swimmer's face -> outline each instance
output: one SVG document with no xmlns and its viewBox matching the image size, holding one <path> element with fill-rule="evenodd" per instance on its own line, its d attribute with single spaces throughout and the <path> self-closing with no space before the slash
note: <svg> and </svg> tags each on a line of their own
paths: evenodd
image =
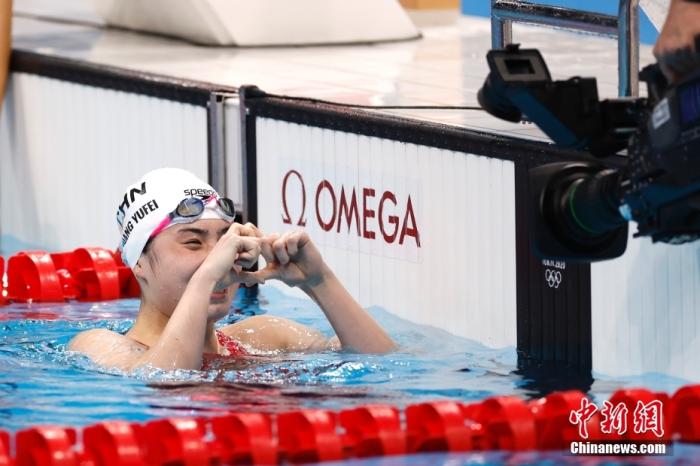
<svg viewBox="0 0 700 466">
<path fill-rule="evenodd" d="M 163 231 L 152 240 L 147 252 L 139 259 L 135 272 L 139 278 L 144 300 L 166 315 L 171 315 L 175 308 L 192 276 L 224 233 L 228 230 L 230 223 L 219 219 L 203 219 L 191 223 L 175 225 Z M 232 301 L 238 288 L 238 284 L 234 284 L 223 292 L 213 293 L 209 300 L 208 321 L 215 322 L 228 314 Z"/>
</svg>

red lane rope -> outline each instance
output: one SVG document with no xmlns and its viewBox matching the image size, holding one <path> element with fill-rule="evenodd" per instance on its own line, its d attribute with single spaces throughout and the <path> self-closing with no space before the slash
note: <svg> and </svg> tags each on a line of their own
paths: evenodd
<svg viewBox="0 0 700 466">
<path fill-rule="evenodd" d="M 317 409 L 299 410 L 276 414 L 256 413 L 232 413 L 210 418 L 169 418 L 153 420 L 142 424 L 123 421 L 106 421 L 80 429 L 57 426 L 35 426 L 19 431 L 13 436 L 0 430 L 0 465 L 93 466 L 133 466 L 243 464 L 268 464 L 314 462 L 429 452 L 568 450 L 572 442 L 628 442 L 645 443 L 700 442 L 700 385 L 682 387 L 672 396 L 643 389 L 620 389 L 598 409 L 581 391 L 559 392 L 528 402 L 514 396 L 498 396 L 474 403 L 439 401 L 411 405 L 402 410 L 388 405 L 367 405 L 335 412 Z M 660 406 L 656 419 L 651 417 L 649 409 Z M 14 442 L 15 456 L 10 456 L 10 442 Z"/>
<path fill-rule="evenodd" d="M 44 251 L 21 251 L 7 260 L 7 288 L 0 295 L 0 305 L 12 302 L 62 302 L 70 300 L 91 301 L 100 301 L 133 297 L 138 297 L 140 292 L 138 284 L 130 268 L 123 263 L 118 253 L 102 248 L 79 248 L 71 252 L 49 254 Z M 4 258 L 0 257 L 0 277 L 5 270 Z"/>
</svg>

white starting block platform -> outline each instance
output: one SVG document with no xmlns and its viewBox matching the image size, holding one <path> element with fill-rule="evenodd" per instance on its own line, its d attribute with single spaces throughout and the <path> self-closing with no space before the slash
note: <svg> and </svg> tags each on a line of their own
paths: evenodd
<svg viewBox="0 0 700 466">
<path fill-rule="evenodd" d="M 232 46 L 251 46 L 345 44 L 381 42 L 414 39 L 420 34 L 397 0 L 297 0 L 293 1 L 263 0 L 69 0 L 67 10 L 64 2 L 45 0 L 17 0 L 16 10 L 52 17 L 93 21 L 111 26 L 174 37 L 205 45 Z"/>
</svg>

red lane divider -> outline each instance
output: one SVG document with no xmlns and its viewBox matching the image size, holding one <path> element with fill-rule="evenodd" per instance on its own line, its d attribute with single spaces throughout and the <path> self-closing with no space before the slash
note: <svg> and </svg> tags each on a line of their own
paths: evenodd
<svg viewBox="0 0 700 466">
<path fill-rule="evenodd" d="M 5 271 L 4 257 L 0 256 L 0 306 L 6 304 L 6 300 L 4 296 L 4 289 L 2 283 Z M 0 466 L 2 466 L 2 463 L 0 459 Z"/>
<path fill-rule="evenodd" d="M 472 429 L 465 424 L 465 417 L 460 403 L 451 401 L 440 401 L 409 406 L 406 410 L 406 421 L 409 452 L 454 451 L 468 451 L 473 448 Z"/>
<path fill-rule="evenodd" d="M 88 462 L 93 465 L 110 466 L 148 466 L 142 455 L 142 450 L 137 438 L 136 430 L 128 423 L 123 421 L 109 421 L 88 427 L 83 430 L 83 439 L 84 451 L 81 459 L 84 463 Z"/>
<path fill-rule="evenodd" d="M 680 389 L 674 394 L 671 400 L 671 434 L 678 434 L 680 441 L 685 442 L 700 443 L 700 384 L 693 386 L 687 386 Z"/>
<path fill-rule="evenodd" d="M 0 430 L 0 466 L 163 466 L 167 465 L 208 466 L 223 464 L 256 464 L 301 463 L 432 451 L 537 450 L 568 450 L 571 442 L 585 440 L 662 442 L 679 441 L 700 443 L 700 385 L 682 387 L 672 396 L 643 389 L 626 389 L 615 392 L 608 402 L 596 407 L 583 393 L 576 391 L 558 392 L 528 403 L 514 396 L 499 396 L 468 404 L 457 401 L 440 401 L 411 405 L 404 410 L 384 405 L 367 405 L 335 412 L 313 409 L 288 412 L 275 415 L 260 413 L 234 413 L 212 418 L 169 418 L 150 421 L 143 424 L 114 421 L 103 422 L 84 428 L 77 443 L 78 434 L 75 429 L 52 426 L 34 426 L 14 434 L 15 458 L 10 457 L 10 435 Z M 663 415 L 649 425 L 655 431 L 642 433 L 632 429 L 608 435 L 595 425 L 616 416 L 617 422 L 629 422 L 636 426 L 640 418 L 648 417 L 658 404 L 663 407 Z M 572 421 L 577 413 L 585 414 L 587 437 L 579 436 L 581 426 Z"/>
<path fill-rule="evenodd" d="M 149 465 L 174 464 L 186 466 L 208 466 L 212 456 L 207 444 L 204 439 L 204 432 L 200 423 L 194 419 L 161 419 L 146 423 L 144 430 L 145 438 L 145 456 Z"/>
<path fill-rule="evenodd" d="M 139 296 L 140 290 L 137 282 L 130 268 L 124 265 L 118 253 L 102 248 L 79 248 L 71 252 L 49 254 L 43 251 L 31 251 L 21 252 L 9 258 L 7 265 L 7 300 L 19 302 L 61 302 L 69 300 L 100 301 Z M 4 261 L 0 257 L 0 271 L 4 269 Z M 0 305 L 6 301 L 0 296 Z"/>
<path fill-rule="evenodd" d="M 651 430 L 644 432 L 635 432 L 634 427 L 635 416 L 640 416 L 640 406 L 644 406 L 650 403 L 660 403 L 660 405 L 668 404 L 669 398 L 667 394 L 663 393 L 655 393 L 645 389 L 618 390 L 608 401 L 613 405 L 618 405 L 620 402 L 625 408 L 625 421 L 628 428 L 626 432 L 618 437 L 621 439 L 636 441 L 652 441 L 661 439 L 665 442 L 670 442 L 671 438 L 669 428 L 670 412 L 660 421 L 664 424 L 663 435 L 659 437 Z"/>
<path fill-rule="evenodd" d="M 580 439 L 577 426 L 570 421 L 570 413 L 580 408 L 581 401 L 586 395 L 579 391 L 565 391 L 550 394 L 545 397 L 532 401 L 529 406 L 535 420 L 535 428 L 538 433 L 537 440 L 537 450 L 550 450 L 565 449 L 569 447 L 570 443 Z M 598 438 L 600 434 L 598 424 L 599 418 L 595 416 L 585 424 L 592 438 Z"/>
<path fill-rule="evenodd" d="M 33 466 L 37 465 L 48 466 L 74 466 L 78 464 L 78 456 L 74 450 L 75 430 L 52 426 L 39 426 L 20 431 L 16 434 L 16 466 Z"/>
<path fill-rule="evenodd" d="M 515 451 L 531 450 L 536 448 L 535 427 L 535 418 L 531 410 L 523 400 L 512 396 L 504 396 L 485 399 L 473 413 L 473 420 L 482 425 L 487 448 L 491 449 Z"/>
<path fill-rule="evenodd" d="M 277 420 L 279 445 L 287 460 L 293 462 L 314 462 L 339 460 L 344 458 L 342 438 L 337 433 L 336 417 L 335 413 L 322 410 L 303 410 L 279 414 Z"/>
<path fill-rule="evenodd" d="M 363 406 L 358 408 L 341 411 L 339 417 L 340 425 L 345 429 L 346 433 L 343 444 L 347 456 L 351 455 L 354 450 L 354 456 L 360 457 L 383 456 L 403 454 L 407 453 L 407 437 L 401 426 L 400 411 L 392 406 Z"/>
<path fill-rule="evenodd" d="M 20 252 L 8 260 L 7 276 L 8 288 L 8 298 L 13 301 L 24 302 L 32 301 L 51 302 L 64 301 L 63 288 L 52 259 L 48 253 L 41 251 L 33 251 L 31 252 Z"/>
<path fill-rule="evenodd" d="M 11 466 L 10 447 L 10 434 L 4 431 L 0 431 L 0 466 Z"/>
<path fill-rule="evenodd" d="M 213 418 L 211 422 L 212 431 L 222 450 L 222 461 L 234 464 L 276 464 L 278 456 L 278 447 L 272 432 L 272 418 L 266 414 L 258 413 L 235 413 L 228 416 Z"/>
</svg>

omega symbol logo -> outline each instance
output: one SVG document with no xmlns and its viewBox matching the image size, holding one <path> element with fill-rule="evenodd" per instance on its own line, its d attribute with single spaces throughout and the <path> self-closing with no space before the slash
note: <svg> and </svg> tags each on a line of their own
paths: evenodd
<svg viewBox="0 0 700 466">
<path fill-rule="evenodd" d="M 545 279 L 550 288 L 555 288 L 555 289 L 559 287 L 562 281 L 562 274 L 559 270 L 545 269 Z"/>
</svg>

